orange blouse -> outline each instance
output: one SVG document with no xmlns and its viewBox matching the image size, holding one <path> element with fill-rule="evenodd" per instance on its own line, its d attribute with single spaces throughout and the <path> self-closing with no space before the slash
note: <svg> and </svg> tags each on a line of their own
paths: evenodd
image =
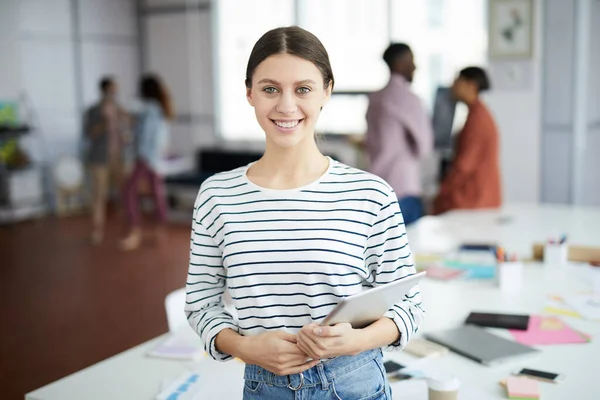
<svg viewBox="0 0 600 400">
<path fill-rule="evenodd" d="M 469 113 L 463 129 L 458 138 L 454 160 L 447 175 L 443 181 L 438 195 L 434 203 L 434 214 L 456 209 L 500 208 L 502 202 L 499 163 L 499 139 L 498 131 L 491 114 L 487 108 L 480 100 L 469 107 Z"/>
</svg>

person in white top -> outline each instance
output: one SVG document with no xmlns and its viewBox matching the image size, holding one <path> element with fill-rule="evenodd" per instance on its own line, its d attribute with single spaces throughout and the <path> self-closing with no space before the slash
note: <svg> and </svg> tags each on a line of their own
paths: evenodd
<svg viewBox="0 0 600 400">
<path fill-rule="evenodd" d="M 321 110 L 330 98 L 334 80 L 327 52 L 315 35 L 297 26 L 270 30 L 258 40 L 251 53 L 246 74 L 247 97 L 266 136 L 266 149 L 261 159 L 245 167 L 214 175 L 202 184 L 195 203 L 185 310 L 191 326 L 198 332 L 209 355 L 220 362 L 237 357 L 246 363 L 244 399 L 279 399 L 300 397 L 310 399 L 350 398 L 391 399 L 391 391 L 382 362 L 382 347 L 402 349 L 421 325 L 424 313 L 418 285 L 410 291 L 379 320 L 361 330 L 346 323 L 326 327 L 318 325 L 342 298 L 375 286 L 392 282 L 415 273 L 414 264 L 397 198 L 391 187 L 379 177 L 342 164 L 322 154 L 315 143 L 315 126 Z M 236 319 L 224 308 L 223 299 L 226 288 L 236 310 Z"/>
</svg>

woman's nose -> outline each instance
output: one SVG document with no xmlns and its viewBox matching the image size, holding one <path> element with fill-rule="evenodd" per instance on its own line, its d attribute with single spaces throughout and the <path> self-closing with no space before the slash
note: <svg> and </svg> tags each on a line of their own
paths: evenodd
<svg viewBox="0 0 600 400">
<path fill-rule="evenodd" d="M 279 102 L 275 110 L 283 114 L 291 114 L 297 111 L 297 106 L 295 96 L 291 93 L 283 93 L 279 98 Z"/>
</svg>

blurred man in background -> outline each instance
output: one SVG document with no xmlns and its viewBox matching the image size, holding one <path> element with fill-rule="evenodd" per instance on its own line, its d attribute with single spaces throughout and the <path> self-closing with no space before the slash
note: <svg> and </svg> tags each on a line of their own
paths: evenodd
<svg viewBox="0 0 600 400">
<path fill-rule="evenodd" d="M 103 241 L 106 216 L 106 209 L 109 191 L 112 183 L 117 192 L 117 199 L 124 180 L 123 145 L 126 139 L 128 123 L 128 116 L 117 102 L 117 85 L 112 77 L 104 77 L 99 84 L 101 97 L 99 102 L 88 109 L 85 115 L 83 132 L 87 146 L 86 161 L 89 165 L 92 181 L 92 232 L 91 239 L 93 244 L 99 244 Z"/>
<path fill-rule="evenodd" d="M 452 86 L 452 93 L 457 101 L 465 102 L 469 109 L 468 116 L 462 131 L 458 136 L 454 159 L 448 173 L 444 178 L 438 195 L 434 203 L 434 213 L 440 213 L 454 209 L 497 208 L 501 206 L 501 189 L 499 163 L 499 143 L 497 127 L 491 114 L 480 98 L 480 93 L 490 89 L 490 81 L 485 71 L 477 67 L 469 67 L 462 70 Z"/>
<path fill-rule="evenodd" d="M 416 67 L 414 63 L 413 54 L 409 46 L 401 43 L 390 44 L 383 54 L 383 58 L 390 70 L 390 80 L 384 88 L 370 96 L 367 114 L 367 122 L 366 147 L 370 163 L 370 172 L 383 178 L 390 184 L 396 193 L 406 225 L 412 223 L 423 215 L 422 191 L 420 167 L 420 160 L 431 151 L 433 146 L 433 134 L 431 124 L 421 100 L 410 89 Z"/>
</svg>

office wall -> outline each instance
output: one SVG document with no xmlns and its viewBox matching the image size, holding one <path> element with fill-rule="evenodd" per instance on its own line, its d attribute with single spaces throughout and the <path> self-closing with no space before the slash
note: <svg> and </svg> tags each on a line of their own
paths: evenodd
<svg viewBox="0 0 600 400">
<path fill-rule="evenodd" d="M 544 29 L 545 44 L 543 61 L 544 65 L 543 76 L 544 81 L 543 102 L 543 135 L 541 164 L 543 172 L 541 178 L 541 200 L 545 202 L 558 203 L 569 203 L 571 199 L 572 154 L 573 112 L 575 65 L 573 61 L 575 57 L 575 1 L 548 0 L 544 5 L 544 11 L 546 22 Z"/>
<path fill-rule="evenodd" d="M 542 51 L 543 39 L 541 34 L 544 21 L 540 1 L 535 1 L 534 18 L 535 25 L 534 34 L 534 52 L 531 60 L 506 61 L 489 59 L 489 70 L 492 83 L 492 91 L 485 97 L 499 127 L 501 144 L 501 166 L 504 202 L 538 202 L 540 198 L 541 114 L 541 93 Z M 510 77 L 514 74 L 524 78 L 515 84 Z"/>
<path fill-rule="evenodd" d="M 19 10 L 17 0 L 7 1 L 0 1 L 0 99 L 4 99 L 9 100 L 18 98 L 20 91 L 20 62 L 18 42 L 19 28 L 18 20 Z"/>
<path fill-rule="evenodd" d="M 138 27 L 135 1 L 131 0 L 79 0 L 78 19 L 78 36 L 75 44 L 80 46 L 79 51 L 81 74 L 81 93 L 83 105 L 87 106 L 98 100 L 98 81 L 105 75 L 113 75 L 119 85 L 119 98 L 127 105 L 137 96 L 137 84 L 139 72 Z"/>
<path fill-rule="evenodd" d="M 582 204 L 587 205 L 600 205 L 600 157 L 598 157 L 598 151 L 600 148 L 600 34 L 600 0 L 594 0 L 591 5 L 592 9 L 591 17 L 590 50 L 590 60 L 588 70 L 589 77 L 588 96 L 588 128 L 583 167 L 584 172 L 582 185 L 583 189 Z"/>
<path fill-rule="evenodd" d="M 142 71 L 157 73 L 162 77 L 173 96 L 176 118 L 172 125 L 171 148 L 176 154 L 192 156 L 199 146 L 215 142 L 213 110 L 214 99 L 212 58 L 212 9 L 210 0 L 147 0 L 140 4 L 139 10 L 142 36 L 141 41 Z"/>
<path fill-rule="evenodd" d="M 76 87 L 76 68 L 74 29 L 75 10 L 69 0 L 24 0 L 19 2 L 19 38 L 18 42 L 21 66 L 21 94 L 25 96 L 28 108 L 28 115 L 32 118 L 30 122 L 44 138 L 52 157 L 65 153 L 74 153 L 77 145 L 79 119 L 77 114 L 78 106 L 78 95 Z"/>
<path fill-rule="evenodd" d="M 0 4 L 0 55 L 0 65 L 1 77 L 0 94 L 6 93 L 6 97 L 21 98 L 32 123 L 44 140 L 46 147 L 45 157 L 51 161 L 63 154 L 78 154 L 81 134 L 81 115 L 84 109 L 98 98 L 97 82 L 100 77 L 107 74 L 114 75 L 120 86 L 121 99 L 127 101 L 134 97 L 139 68 L 138 63 L 137 24 L 134 0 L 2 0 Z"/>
<path fill-rule="evenodd" d="M 597 73 L 600 69 L 600 25 L 594 22 L 600 20 L 600 0 L 575 0 L 571 1 L 549 0 L 544 2 L 544 13 L 547 21 L 544 27 L 545 46 L 543 59 L 544 69 L 542 155 L 541 198 L 543 202 L 589 205 L 600 205 L 600 162 L 597 156 L 597 151 L 600 147 L 600 78 Z M 576 86 L 579 79 L 583 79 L 584 84 L 585 118 L 582 149 L 576 151 L 576 113 L 578 109 Z M 589 46 L 582 49 L 585 54 L 584 59 L 587 64 L 581 73 L 577 49 L 580 44 Z M 584 7 L 591 6 L 591 13 L 585 13 L 588 24 L 580 20 L 579 7 Z M 586 35 L 587 39 L 581 42 L 576 32 L 581 26 L 590 28 Z M 574 171 L 578 162 L 581 167 L 581 177 Z M 578 190 L 581 196 L 575 195 Z"/>
</svg>

